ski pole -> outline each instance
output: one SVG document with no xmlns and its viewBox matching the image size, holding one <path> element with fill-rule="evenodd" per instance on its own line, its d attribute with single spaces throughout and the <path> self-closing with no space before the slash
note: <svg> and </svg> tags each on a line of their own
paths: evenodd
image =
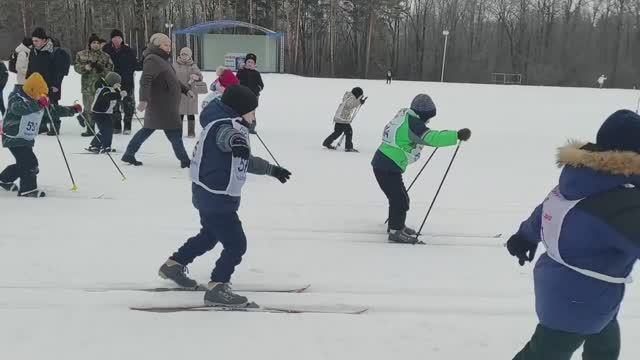
<svg viewBox="0 0 640 360">
<path fill-rule="evenodd" d="M 415 183 L 428 164 L 435 154 L 438 148 L 436 147 L 431 154 L 416 176 L 407 189 L 407 193 L 408 193 Z M 389 220 L 389 218 L 388 217 L 384 224 L 387 224 Z"/>
<path fill-rule="evenodd" d="M 261 138 L 257 132 L 255 132 L 255 134 L 258 138 L 259 140 L 267 151 L 276 164 L 276 165 L 280 166 L 280 165 L 271 152 L 267 146 Z"/>
<path fill-rule="evenodd" d="M 449 164 L 446 170 L 442 180 L 432 201 L 430 205 L 423 221 L 418 231 L 417 236 L 418 238 L 421 234 L 421 232 L 435 203 L 435 202 L 444 183 L 449 172 L 461 146 L 462 142 L 460 142 L 457 146 L 455 151 Z"/>
<path fill-rule="evenodd" d="M 362 103 L 356 110 L 352 116 L 351 118 L 351 122 L 350 123 L 354 120 L 359 112 L 361 107 L 362 107 Z M 340 138 L 337 144 L 336 148 L 337 148 L 341 147 L 345 136 L 345 134 L 343 133 Z M 369 98 L 367 97 L 362 100 L 366 100 L 365 101 Z"/>
<path fill-rule="evenodd" d="M 127 181 L 126 177 L 121 170 L 117 164 L 114 160 L 110 152 L 105 152 L 106 156 L 107 155 L 122 177 L 122 181 Z M 101 145 L 102 145 L 102 141 L 100 139 L 97 135 L 95 131 L 92 127 L 88 126 L 89 125 L 87 121 L 87 120 L 81 112 L 80 115 L 87 125 L 87 128 L 89 128 L 91 132 Z"/>
<path fill-rule="evenodd" d="M 46 107 L 45 109 L 49 118 L 51 122 L 51 126 L 54 131 L 55 135 L 65 162 L 72 184 L 72 191 L 75 192 L 78 190 L 78 186 L 76 184 L 69 164 L 62 144 L 59 137 L 58 130 L 53 122 L 53 120 L 49 107 Z"/>
</svg>

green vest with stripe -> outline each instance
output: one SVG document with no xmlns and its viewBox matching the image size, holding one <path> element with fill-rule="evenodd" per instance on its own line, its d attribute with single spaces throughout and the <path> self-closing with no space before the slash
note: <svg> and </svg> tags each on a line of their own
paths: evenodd
<svg viewBox="0 0 640 360">
<path fill-rule="evenodd" d="M 412 116 L 415 120 L 420 117 L 409 109 L 402 109 L 397 114 L 385 127 L 382 138 L 382 143 L 378 150 L 390 159 L 404 172 L 409 164 L 416 162 L 420 157 L 424 145 L 435 147 L 440 147 L 451 146 L 457 144 L 457 132 L 448 130 L 444 131 L 439 131 L 429 130 L 424 134 L 412 134 L 416 136 L 422 136 L 422 143 L 417 143 L 412 136 L 410 125 L 410 120 Z"/>
</svg>

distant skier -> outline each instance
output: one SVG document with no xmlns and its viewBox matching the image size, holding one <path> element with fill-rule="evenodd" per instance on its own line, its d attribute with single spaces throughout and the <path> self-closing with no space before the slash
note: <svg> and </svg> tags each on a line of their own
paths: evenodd
<svg viewBox="0 0 640 360">
<path fill-rule="evenodd" d="M 334 122 L 334 132 L 327 137 L 323 142 L 323 146 L 329 149 L 337 149 L 332 143 L 344 133 L 346 138 L 345 147 L 345 152 L 358 152 L 354 149 L 352 140 L 353 132 L 351 125 L 355 114 L 362 105 L 366 102 L 366 98 L 363 97 L 363 91 L 360 87 L 356 87 L 344 94 L 343 99 L 337 110 L 333 120 Z"/>
<path fill-rule="evenodd" d="M 388 70 L 386 76 L 386 84 L 391 84 L 392 80 L 392 74 L 391 70 Z"/>
<path fill-rule="evenodd" d="M 425 94 L 419 94 L 413 100 L 409 109 L 401 109 L 390 123 L 386 125 L 383 134 L 382 143 L 375 154 L 371 163 L 377 182 L 389 201 L 389 215 L 388 238 L 390 242 L 415 244 L 418 240 L 416 236 L 416 231 L 405 226 L 406 215 L 409 208 L 409 196 L 405 187 L 402 176 L 408 165 L 418 160 L 423 146 L 443 147 L 456 145 L 460 141 L 468 141 L 472 132 L 466 128 L 457 131 L 451 130 L 439 131 L 428 129 L 427 124 L 436 114 L 436 108 L 431 98 Z"/>
<path fill-rule="evenodd" d="M 598 78 L 597 82 L 599 86 L 599 88 L 603 88 L 604 84 L 607 79 L 608 78 L 604 76 L 606 75 L 602 75 Z"/>
<path fill-rule="evenodd" d="M 569 360 L 577 349 L 584 345 L 583 359 L 606 360 L 618 359 L 620 351 L 620 330 L 617 317 L 634 264 L 640 255 L 640 191 L 637 187 L 640 183 L 640 116 L 628 110 L 614 112 L 600 127 L 594 144 L 570 143 L 558 150 L 557 164 L 564 166 L 557 185 L 527 220 L 520 225 L 519 231 L 508 240 L 507 247 L 510 254 L 517 257 L 520 265 L 533 261 L 539 242 L 543 243 L 547 251 L 539 259 L 534 270 L 534 282 L 537 312 L 539 323 L 532 338 L 513 360 Z"/>
<path fill-rule="evenodd" d="M 159 273 L 161 277 L 172 280 L 181 287 L 195 288 L 199 284 L 185 275 L 186 267 L 198 257 L 213 249 L 218 242 L 224 247 L 211 276 L 204 298 L 205 305 L 244 306 L 248 303 L 247 298 L 233 293 L 230 286 L 231 277 L 246 251 L 247 241 L 237 213 L 240 205 L 241 193 L 248 173 L 273 176 L 283 183 L 287 182 L 291 174 L 288 170 L 251 155 L 248 128 L 255 117 L 255 110 L 258 105 L 257 97 L 250 89 L 241 85 L 235 85 L 227 88 L 221 98 L 217 98 L 203 110 L 200 119 L 203 130 L 195 149 L 191 166 L 192 190 L 192 199 L 194 207 L 199 210 L 202 227 L 199 234 L 191 238 L 161 266 Z"/>
</svg>

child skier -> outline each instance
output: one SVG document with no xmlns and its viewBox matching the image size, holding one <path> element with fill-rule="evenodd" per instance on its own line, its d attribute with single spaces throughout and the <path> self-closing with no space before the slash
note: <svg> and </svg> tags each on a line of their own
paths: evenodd
<svg viewBox="0 0 640 360">
<path fill-rule="evenodd" d="M 113 112 L 118 103 L 127 96 L 127 92 L 121 89 L 121 76 L 114 72 L 108 72 L 103 81 L 99 80 L 97 84 L 98 89 L 96 92 L 94 101 L 91 108 L 93 122 L 98 126 L 98 132 L 91 141 L 90 145 L 86 150 L 93 153 L 107 153 L 112 151 L 113 125 Z"/>
<path fill-rule="evenodd" d="M 186 276 L 186 266 L 196 258 L 211 250 L 219 241 L 224 248 L 213 270 L 204 298 L 204 304 L 224 306 L 245 306 L 248 302 L 247 298 L 233 293 L 230 287 L 230 280 L 235 268 L 241 261 L 247 246 L 245 235 L 237 213 L 239 207 L 242 188 L 245 182 L 247 173 L 272 176 L 284 184 L 290 177 L 291 173 L 286 169 L 270 164 L 265 160 L 251 155 L 248 129 L 255 116 L 255 110 L 258 105 L 257 97 L 249 88 L 239 85 L 235 85 L 226 89 L 221 98 L 217 98 L 205 108 L 200 117 L 200 121 L 203 128 L 200 139 L 195 148 L 191 166 L 193 201 L 194 207 L 199 210 L 202 227 L 199 234 L 187 240 L 159 269 L 159 275 L 163 278 L 172 280 L 181 287 L 193 288 L 198 286 L 197 282 Z"/>
<path fill-rule="evenodd" d="M 612 360 L 618 359 L 620 351 L 620 330 L 617 318 L 632 268 L 640 255 L 640 191 L 637 187 L 640 183 L 640 116 L 629 110 L 620 110 L 611 115 L 598 130 L 595 144 L 570 143 L 558 150 L 557 164 L 563 168 L 557 185 L 507 242 L 507 248 L 510 254 L 517 257 L 520 265 L 533 261 L 539 242 L 543 243 L 547 251 L 539 259 L 534 270 L 535 302 L 539 323 L 529 343 L 515 356 L 514 360 L 569 360 L 578 348 L 584 344 L 583 359 Z"/>
<path fill-rule="evenodd" d="M 25 82 L 21 89 L 17 87 L 9 96 L 7 113 L 3 120 L 2 145 L 9 150 L 16 159 L 16 163 L 7 167 L 0 175 L 0 186 L 8 191 L 17 191 L 20 197 L 44 197 L 45 193 L 37 189 L 38 161 L 33 151 L 34 140 L 37 135 L 45 111 L 55 111 L 59 117 L 70 117 L 82 112 L 82 107 L 78 104 L 68 107 L 54 105 L 50 106 L 48 95 L 49 88 L 43 77 L 38 73 L 33 73 Z M 20 188 L 15 183 L 16 179 L 20 179 Z"/>
<path fill-rule="evenodd" d="M 323 146 L 329 149 L 337 149 L 332 143 L 344 133 L 346 138 L 345 149 L 346 152 L 358 152 L 353 147 L 352 136 L 353 138 L 353 130 L 351 126 L 351 123 L 356 112 L 365 102 L 367 100 L 363 96 L 363 91 L 360 87 L 356 87 L 345 93 L 342 101 L 338 108 L 334 117 L 334 132 L 327 137 L 323 142 Z"/>
<path fill-rule="evenodd" d="M 455 145 L 460 141 L 467 141 L 471 135 L 471 131 L 465 128 L 457 131 L 450 130 L 440 131 L 431 130 L 427 126 L 428 121 L 436 115 L 436 107 L 429 95 L 421 94 L 414 98 L 409 109 L 401 109 L 392 121 L 387 124 L 383 133 L 382 144 L 376 152 L 371 163 L 377 182 L 389 201 L 389 215 L 388 238 L 390 242 L 414 244 L 418 242 L 416 231 L 405 226 L 406 215 L 409 208 L 409 197 L 403 181 L 402 176 L 408 165 L 418 160 L 423 146 L 442 147 Z"/>
</svg>

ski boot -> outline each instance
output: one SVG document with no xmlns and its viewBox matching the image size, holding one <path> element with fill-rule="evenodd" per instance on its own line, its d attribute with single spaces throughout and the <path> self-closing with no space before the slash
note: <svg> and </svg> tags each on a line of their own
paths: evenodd
<svg viewBox="0 0 640 360">
<path fill-rule="evenodd" d="M 92 131 L 87 128 L 87 130 L 85 132 L 81 133 L 81 137 L 93 137 L 94 135 Z"/>
<path fill-rule="evenodd" d="M 337 149 L 336 148 L 336 147 L 332 145 L 333 144 L 327 142 L 323 142 L 323 144 L 322 145 L 328 149 L 333 150 Z"/>
<path fill-rule="evenodd" d="M 416 231 L 413 229 L 405 226 L 403 230 L 406 234 L 413 236 L 417 236 L 417 231 Z M 387 234 L 389 234 L 391 230 L 388 226 L 387 230 Z"/>
<path fill-rule="evenodd" d="M 207 291 L 205 292 L 204 299 L 205 305 L 210 306 L 246 307 L 248 303 L 248 299 L 246 297 L 233 293 L 228 283 L 209 282 L 207 286 Z"/>
<path fill-rule="evenodd" d="M 84 149 L 89 152 L 94 154 L 98 154 L 100 152 L 100 148 L 96 146 L 90 146 L 87 148 Z"/>
<path fill-rule="evenodd" d="M 123 130 L 122 134 L 125 135 L 129 135 L 131 134 L 131 130 L 130 129 L 127 129 Z"/>
<path fill-rule="evenodd" d="M 35 189 L 30 191 L 24 192 L 20 192 L 18 193 L 18 197 L 25 197 L 38 198 L 42 198 L 46 197 L 46 196 L 45 192 L 41 191 L 37 190 L 39 189 Z"/>
<path fill-rule="evenodd" d="M 348 149 L 345 149 L 345 152 L 351 152 L 358 153 L 360 152 L 356 149 L 352 148 Z"/>
<path fill-rule="evenodd" d="M 158 272 L 158 273 L 161 278 L 170 280 L 177 284 L 178 286 L 186 288 L 196 288 L 199 284 L 194 280 L 187 276 L 188 272 L 187 267 L 173 260 L 169 259 L 162 265 Z"/>
<path fill-rule="evenodd" d="M 110 147 L 103 147 L 105 148 L 101 148 L 99 151 L 100 154 L 106 154 L 114 152 L 116 152 L 116 150 Z"/>
<path fill-rule="evenodd" d="M 141 166 L 144 164 L 136 159 L 135 156 L 131 155 L 124 154 L 121 159 L 122 161 L 130 164 L 136 166 Z"/>
<path fill-rule="evenodd" d="M 390 230 L 388 237 L 388 242 L 407 244 L 416 244 L 420 243 L 416 235 L 411 235 L 405 231 L 405 229 L 401 230 Z"/>
</svg>

